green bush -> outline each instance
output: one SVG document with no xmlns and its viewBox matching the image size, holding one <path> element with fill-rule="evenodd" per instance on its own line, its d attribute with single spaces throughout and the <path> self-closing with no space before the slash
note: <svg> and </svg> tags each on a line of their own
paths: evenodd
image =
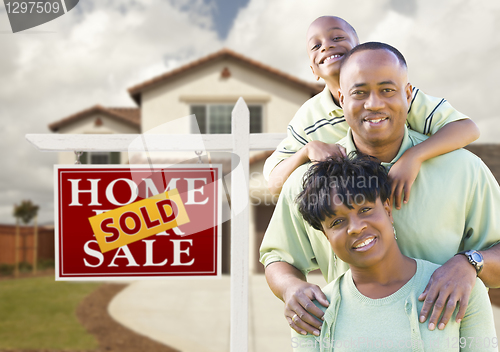
<svg viewBox="0 0 500 352">
<path fill-rule="evenodd" d="M 14 270 L 14 265 L 4 264 L 0 264 L 0 276 L 8 276 L 13 274 Z"/>
<path fill-rule="evenodd" d="M 42 270 L 44 269 L 55 268 L 55 263 L 54 259 L 40 259 L 37 265 L 38 269 Z"/>
</svg>

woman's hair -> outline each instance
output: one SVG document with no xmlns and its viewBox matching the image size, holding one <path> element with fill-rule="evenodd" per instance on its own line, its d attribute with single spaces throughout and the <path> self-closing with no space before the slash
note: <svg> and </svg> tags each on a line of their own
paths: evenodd
<svg viewBox="0 0 500 352">
<path fill-rule="evenodd" d="M 314 228 L 322 231 L 321 223 L 326 217 L 334 215 L 331 202 L 336 201 L 338 205 L 343 204 L 350 209 L 354 209 L 353 204 L 360 204 L 366 201 L 375 202 L 378 196 L 383 203 L 390 197 L 391 188 L 387 172 L 377 159 L 360 153 L 352 152 L 347 158 L 331 158 L 321 162 L 314 163 L 304 176 L 302 192 L 298 195 L 296 200 L 301 214 L 308 223 Z M 336 196 L 334 201 L 332 197 L 332 192 Z"/>
</svg>

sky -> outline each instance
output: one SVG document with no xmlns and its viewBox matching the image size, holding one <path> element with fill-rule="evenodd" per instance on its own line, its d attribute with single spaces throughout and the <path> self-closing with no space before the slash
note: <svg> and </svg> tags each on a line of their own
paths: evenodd
<svg viewBox="0 0 500 352">
<path fill-rule="evenodd" d="M 0 170 L 0 224 L 14 224 L 13 205 L 27 198 L 40 206 L 39 223 L 53 224 L 53 166 L 57 161 L 57 153 L 40 152 L 27 142 L 24 136 L 29 133 L 49 133 L 48 124 L 96 104 L 107 106 L 135 106 L 127 92 L 127 88 L 225 47 L 305 80 L 312 81 L 305 48 L 305 33 L 310 22 L 322 15 L 337 15 L 349 21 L 357 30 L 361 41 L 382 41 L 397 47 L 407 58 L 411 83 L 431 95 L 446 98 L 453 106 L 473 119 L 481 129 L 480 143 L 497 143 L 500 130 L 500 119 L 494 102 L 500 94 L 498 59 L 500 55 L 500 3 L 496 0 L 405 0 L 360 0 L 353 2 L 338 0 L 236 0 L 80 0 L 79 4 L 65 15 L 45 24 L 16 34 L 12 33 L 3 2 L 0 7 L 0 145 L 2 166 Z"/>
</svg>

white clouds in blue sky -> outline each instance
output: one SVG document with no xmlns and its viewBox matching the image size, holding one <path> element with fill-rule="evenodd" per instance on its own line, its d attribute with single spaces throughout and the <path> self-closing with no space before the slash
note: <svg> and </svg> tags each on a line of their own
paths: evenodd
<svg viewBox="0 0 500 352">
<path fill-rule="evenodd" d="M 305 50 L 305 33 L 310 22 L 320 15 L 331 14 L 346 18 L 358 31 L 361 41 L 374 40 L 387 42 L 399 48 L 407 58 L 413 83 L 428 93 L 445 97 L 460 110 L 469 115 L 482 127 L 483 141 L 497 141 L 496 107 L 492 101 L 500 92 L 497 83 L 500 73 L 500 66 L 496 63 L 500 54 L 500 3 L 493 0 L 478 2 L 474 0 L 413 1 L 402 7 L 392 0 L 329 1 L 319 0 L 242 0 L 231 3 L 231 10 L 225 1 L 211 0 L 104 0 L 98 1 L 84 0 L 66 15 L 44 25 L 16 34 L 11 34 L 4 8 L 0 4 L 0 76 L 2 80 L 0 87 L 0 141 L 2 169 L 0 176 L 0 223 L 13 223 L 12 205 L 28 197 L 41 206 L 41 222 L 52 221 L 52 166 L 56 161 L 56 153 L 39 153 L 23 139 L 26 133 L 48 133 L 47 124 L 98 103 L 109 106 L 134 105 L 126 91 L 128 87 L 226 46 L 252 58 L 304 79 L 312 80 Z"/>
</svg>

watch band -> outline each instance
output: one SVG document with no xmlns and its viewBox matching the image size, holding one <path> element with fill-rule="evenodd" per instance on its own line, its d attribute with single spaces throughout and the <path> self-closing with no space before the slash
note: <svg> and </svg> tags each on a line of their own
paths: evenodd
<svg viewBox="0 0 500 352">
<path fill-rule="evenodd" d="M 481 253 L 475 250 L 466 250 L 468 251 L 463 251 L 456 254 L 462 254 L 466 256 L 470 264 L 474 266 L 477 275 L 480 275 L 479 274 L 483 268 L 484 264 L 484 259 Z"/>
</svg>

